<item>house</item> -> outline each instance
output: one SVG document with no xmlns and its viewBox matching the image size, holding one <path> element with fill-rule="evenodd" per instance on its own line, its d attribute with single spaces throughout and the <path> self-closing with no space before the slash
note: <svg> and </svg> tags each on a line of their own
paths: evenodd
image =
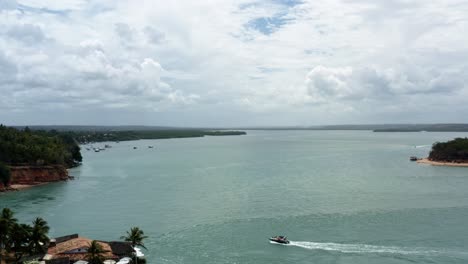
<svg viewBox="0 0 468 264">
<path fill-rule="evenodd" d="M 77 234 L 74 234 L 66 236 L 51 239 L 46 255 L 43 257 L 47 264 L 69 264 L 81 260 L 86 260 L 88 255 L 87 249 L 93 240 L 83 237 L 81 237 Z M 129 242 L 112 241 L 112 242 L 101 241 L 97 240 L 98 244 L 103 248 L 104 252 L 102 255 L 106 260 L 118 260 L 123 257 L 130 257 L 134 254 L 134 250 Z"/>
</svg>

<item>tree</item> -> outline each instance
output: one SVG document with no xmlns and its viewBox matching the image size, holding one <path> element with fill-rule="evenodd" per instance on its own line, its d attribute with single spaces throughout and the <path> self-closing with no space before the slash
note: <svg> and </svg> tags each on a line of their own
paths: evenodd
<svg viewBox="0 0 468 264">
<path fill-rule="evenodd" d="M 103 262 L 104 257 L 101 255 L 105 252 L 100 244 L 95 240 L 93 240 L 90 244 L 88 249 L 87 252 L 87 258 L 90 264 L 102 264 Z"/>
<path fill-rule="evenodd" d="M 456 138 L 450 141 L 441 143 L 442 142 L 437 142 L 433 144 L 432 149 L 429 155 L 430 160 L 440 161 L 457 162 L 468 162 L 468 138 Z"/>
<path fill-rule="evenodd" d="M 139 246 L 140 246 L 146 249 L 146 248 L 143 243 L 143 240 L 147 238 L 147 236 L 145 236 L 143 231 L 138 227 L 133 227 L 127 232 L 126 236 L 122 236 L 121 239 L 123 239 L 128 242 L 131 242 L 132 246 L 132 247 Z"/>
<path fill-rule="evenodd" d="M 14 253 L 15 252 L 16 261 L 18 264 L 24 253 L 28 251 L 29 244 L 32 232 L 32 227 L 26 224 L 19 224 L 15 223 L 11 232 L 12 240 L 11 238 L 12 245 L 11 249 Z"/>
<path fill-rule="evenodd" d="M 8 166 L 7 167 L 4 163 L 0 162 L 0 184 L 1 182 L 4 186 L 8 186 L 10 182 L 11 178 L 11 172 Z"/>
<path fill-rule="evenodd" d="M 0 126 L 0 161 L 10 165 L 20 165 L 27 164 L 36 165 L 40 160 L 40 164 L 55 164 L 70 167 L 79 165 L 82 159 L 78 142 L 73 138 L 72 134 L 32 130 L 26 128 L 22 131 L 15 128 Z"/>
<path fill-rule="evenodd" d="M 0 216 L 0 262 L 1 264 L 1 259 L 4 252 L 10 249 L 12 244 L 12 239 L 11 232 L 13 228 L 17 222 L 17 218 L 14 218 L 14 213 L 8 208 L 3 208 L 3 209 Z"/>
<path fill-rule="evenodd" d="M 45 253 L 45 245 L 50 241 L 48 236 L 47 236 L 49 229 L 49 227 L 47 223 L 44 219 L 37 217 L 33 222 L 33 226 L 32 226 L 30 239 L 28 247 L 31 254 L 44 253 Z"/>
</svg>

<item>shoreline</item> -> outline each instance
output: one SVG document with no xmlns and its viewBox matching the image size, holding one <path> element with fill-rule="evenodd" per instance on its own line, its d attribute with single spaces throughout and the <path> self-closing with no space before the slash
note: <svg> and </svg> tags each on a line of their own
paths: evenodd
<svg viewBox="0 0 468 264">
<path fill-rule="evenodd" d="M 459 167 L 468 167 L 468 162 L 464 163 L 447 162 L 433 161 L 432 161 L 427 158 L 422 158 L 424 159 L 419 159 L 416 161 L 417 163 L 433 165 L 434 166 L 442 166 Z"/>
<path fill-rule="evenodd" d="M 49 165 L 47 166 L 10 166 L 11 174 L 11 180 L 9 186 L 3 186 L 3 184 L 0 184 L 0 192 L 5 192 L 20 191 L 32 188 L 32 187 L 41 186 L 49 183 L 56 182 L 72 180 L 75 178 L 69 175 L 67 169 L 61 165 Z"/>
<path fill-rule="evenodd" d="M 49 184 L 51 182 L 39 182 L 41 183 L 29 184 L 12 184 L 0 190 L 0 194 L 2 192 L 7 192 L 20 191 L 32 188 L 38 186 Z"/>
</svg>

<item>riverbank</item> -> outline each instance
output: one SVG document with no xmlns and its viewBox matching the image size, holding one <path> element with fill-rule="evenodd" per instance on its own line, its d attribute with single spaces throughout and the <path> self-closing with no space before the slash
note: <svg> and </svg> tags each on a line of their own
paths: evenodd
<svg viewBox="0 0 468 264">
<path fill-rule="evenodd" d="M 437 166 L 445 166 L 462 167 L 468 167 L 468 162 L 463 163 L 447 162 L 432 161 L 427 158 L 423 158 L 416 161 L 418 163 L 427 164 Z"/>
<path fill-rule="evenodd" d="M 39 186 L 44 185 L 50 183 L 48 182 L 42 182 L 44 183 L 28 184 L 12 184 L 9 186 L 5 188 L 0 188 L 0 192 L 17 191 L 19 191 L 31 188 L 37 186 Z"/>
<path fill-rule="evenodd" d="M 58 165 L 53 165 L 49 166 L 10 166 L 11 174 L 11 180 L 10 185 L 4 186 L 0 182 L 0 192 L 5 191 L 18 191 L 45 184 L 52 182 L 65 181 L 73 178 L 69 176 L 68 171 L 64 166 Z"/>
</svg>

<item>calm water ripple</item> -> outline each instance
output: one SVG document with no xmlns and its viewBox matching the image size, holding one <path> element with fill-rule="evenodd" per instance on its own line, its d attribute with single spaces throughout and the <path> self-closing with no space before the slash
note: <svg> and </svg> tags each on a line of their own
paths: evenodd
<svg viewBox="0 0 468 264">
<path fill-rule="evenodd" d="M 249 131 L 247 136 L 213 137 L 112 143 L 112 148 L 100 153 L 83 150 L 84 164 L 70 171 L 76 177 L 75 181 L 47 185 L 20 192 L 0 194 L 0 207 L 12 207 L 21 221 L 30 221 L 37 216 L 43 216 L 51 225 L 51 235 L 58 236 L 78 232 L 83 236 L 105 240 L 116 240 L 131 226 L 140 226 L 150 237 L 147 242 L 149 263 L 314 263 L 468 263 L 468 168 L 433 167 L 408 162 L 409 156 L 427 156 L 431 143 L 468 135 L 464 133 L 374 133 L 367 131 Z M 285 234 L 293 241 L 289 247 L 269 244 L 268 236 Z M 154 144 L 154 149 L 146 148 Z"/>
</svg>

